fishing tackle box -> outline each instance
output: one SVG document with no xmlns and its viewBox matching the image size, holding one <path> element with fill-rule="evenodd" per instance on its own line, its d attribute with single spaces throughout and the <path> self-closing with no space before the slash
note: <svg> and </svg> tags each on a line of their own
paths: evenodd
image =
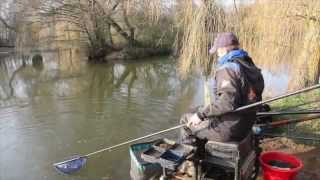
<svg viewBox="0 0 320 180">
<path fill-rule="evenodd" d="M 144 161 L 151 163 L 159 163 L 159 160 L 160 156 L 164 153 L 162 152 L 157 149 L 155 149 L 152 145 L 151 147 L 146 150 L 147 151 L 142 152 L 141 157 Z"/>
<path fill-rule="evenodd" d="M 154 142 L 150 148 L 149 148 L 141 154 L 141 158 L 147 162 L 152 163 L 158 163 L 164 168 L 174 170 L 182 163 L 185 158 L 195 150 L 195 147 L 188 145 L 183 144 L 179 144 L 174 141 L 164 138 L 165 139 L 161 139 L 154 141 Z"/>
<path fill-rule="evenodd" d="M 159 159 L 159 163 L 160 163 L 162 167 L 167 169 L 174 170 L 182 163 L 185 158 L 185 156 L 179 152 L 172 150 L 168 150 L 162 154 Z"/>
</svg>

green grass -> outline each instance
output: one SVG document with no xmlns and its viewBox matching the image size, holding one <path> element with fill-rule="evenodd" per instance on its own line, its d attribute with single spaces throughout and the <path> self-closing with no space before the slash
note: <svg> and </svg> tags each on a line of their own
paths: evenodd
<svg viewBox="0 0 320 180">
<path fill-rule="evenodd" d="M 281 110 L 288 109 L 292 110 L 311 109 L 320 108 L 320 106 L 319 102 L 310 103 L 310 102 L 315 101 L 320 101 L 320 90 L 318 89 L 313 91 L 312 91 L 297 95 L 286 98 L 273 102 L 270 104 L 273 110 Z"/>
<path fill-rule="evenodd" d="M 315 90 L 290 97 L 270 103 L 272 111 L 285 111 L 308 110 L 320 110 L 320 90 Z M 272 133 L 289 134 L 294 136 L 315 137 L 320 138 L 320 119 L 315 119 L 315 120 L 294 124 L 273 129 Z M 274 116 L 272 120 L 290 119 L 302 117 L 307 115 L 287 115 L 283 116 Z M 287 130 L 289 126 L 290 131 Z"/>
</svg>

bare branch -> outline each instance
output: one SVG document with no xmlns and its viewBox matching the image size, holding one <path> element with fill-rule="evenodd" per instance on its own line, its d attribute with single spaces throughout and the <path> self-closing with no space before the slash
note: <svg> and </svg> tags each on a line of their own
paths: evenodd
<svg viewBox="0 0 320 180">
<path fill-rule="evenodd" d="M 5 19 L 0 16 L 0 22 L 7 28 L 13 31 L 16 31 L 16 28 L 13 27 L 8 24 Z"/>
</svg>

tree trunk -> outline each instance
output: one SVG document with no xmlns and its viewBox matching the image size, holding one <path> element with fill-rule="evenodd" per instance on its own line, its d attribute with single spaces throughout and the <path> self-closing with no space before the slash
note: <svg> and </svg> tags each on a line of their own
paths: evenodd
<svg viewBox="0 0 320 180">
<path fill-rule="evenodd" d="M 126 8 L 125 8 L 123 4 L 123 15 L 124 21 L 129 30 L 130 34 L 129 35 L 130 40 L 129 38 L 129 45 L 135 45 L 135 29 L 131 24 L 129 21 L 129 20 Z"/>
<path fill-rule="evenodd" d="M 13 31 L 16 31 L 16 28 L 11 26 L 7 23 L 5 19 L 0 16 L 0 22 L 7 28 Z"/>
</svg>

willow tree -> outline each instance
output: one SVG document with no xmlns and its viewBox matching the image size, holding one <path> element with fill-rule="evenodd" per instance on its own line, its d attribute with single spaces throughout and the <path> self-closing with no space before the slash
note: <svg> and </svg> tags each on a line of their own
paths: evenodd
<svg viewBox="0 0 320 180">
<path fill-rule="evenodd" d="M 2 0 L 0 4 L 0 12 L 1 10 L 0 17 L 0 23 L 5 26 L 8 30 L 9 29 L 13 31 L 16 31 L 15 22 L 15 8 L 14 4 L 16 3 L 15 0 L 10 0 L 12 1 L 6 0 Z"/>
<path fill-rule="evenodd" d="M 209 77 L 214 64 L 213 62 L 215 57 L 209 54 L 209 48 L 212 44 L 214 38 L 217 32 L 223 31 L 226 29 L 225 18 L 225 14 L 222 8 L 218 5 L 216 1 L 211 0 L 195 1 L 189 1 L 183 2 L 181 10 L 182 15 L 181 18 L 181 29 L 183 30 L 182 45 L 180 55 L 179 68 L 182 75 L 185 76 L 190 73 L 195 72 L 199 72 L 206 77 L 205 82 L 204 94 L 205 104 L 209 104 L 211 102 L 211 98 L 209 88 Z"/>
<path fill-rule="evenodd" d="M 319 81 L 320 69 L 320 0 L 284 0 L 280 1 L 276 0 L 257 0 L 252 3 L 243 3 L 233 7 L 229 6 L 227 11 L 223 11 L 220 7 L 222 1 L 216 0 L 190 0 L 188 1 L 180 2 L 181 6 L 180 11 L 181 28 L 183 32 L 182 44 L 180 60 L 180 69 L 183 74 L 187 74 L 194 69 L 199 70 L 206 78 L 210 74 L 212 59 L 208 54 L 208 45 L 212 40 L 215 33 L 222 31 L 233 31 L 238 35 L 242 48 L 250 52 L 251 56 L 260 67 L 266 68 L 276 73 L 286 69 L 290 79 L 288 89 L 294 89 L 317 83 Z"/>
<path fill-rule="evenodd" d="M 281 0 L 283 1 L 273 0 L 266 1 L 262 0 L 258 0 L 249 6 L 239 6 L 239 25 L 236 29 L 243 47 L 248 50 L 255 61 L 261 66 L 266 67 L 274 72 L 281 72 L 281 67 L 290 67 L 285 69 L 290 76 L 290 82 L 288 89 L 294 89 L 312 84 L 317 83 L 319 76 L 320 69 L 319 65 L 320 61 L 319 41 L 320 35 L 320 14 L 319 16 L 320 1 L 316 0 Z"/>
<path fill-rule="evenodd" d="M 128 43 L 132 44 L 135 43 L 134 32 L 130 28 L 129 20 L 128 22 L 127 18 L 127 14 L 123 8 L 119 11 L 123 12 L 123 19 L 126 19 L 126 28 L 130 29 L 130 32 L 125 31 L 123 27 L 117 22 L 113 16 L 118 10 L 118 8 L 121 8 L 121 1 L 95 0 L 53 0 L 50 2 L 45 0 L 41 0 L 39 5 L 36 10 L 38 13 L 38 18 L 43 24 L 47 24 L 53 22 L 61 22 L 71 24 L 77 28 L 87 39 L 90 47 L 89 51 L 91 55 L 96 56 L 103 56 L 109 51 L 114 49 L 112 36 L 111 32 L 111 28 L 114 28 L 115 33 L 125 39 Z"/>
<path fill-rule="evenodd" d="M 297 60 L 295 64 L 298 67 L 295 73 L 294 77 L 296 80 L 296 86 L 301 87 L 307 86 L 313 84 L 318 83 L 320 74 L 320 10 L 319 12 L 320 6 L 320 1 L 316 0 L 311 0 L 307 1 L 302 1 L 298 4 L 295 12 L 292 16 L 292 18 L 301 18 L 304 25 L 304 32 L 302 42 L 300 48 L 300 53 L 297 57 Z"/>
<path fill-rule="evenodd" d="M 144 41 L 140 39 L 146 31 L 143 29 L 150 29 L 154 31 L 158 30 L 153 37 L 153 41 L 148 41 L 156 44 L 163 44 L 162 40 L 166 38 L 163 34 L 165 33 L 170 34 L 168 30 L 161 31 L 160 27 L 157 22 L 162 20 L 166 21 L 170 15 L 167 10 L 173 6 L 168 6 L 168 2 L 164 0 L 154 0 L 150 1 L 146 0 L 37 0 L 37 6 L 34 6 L 32 11 L 36 12 L 38 21 L 44 26 L 53 22 L 71 23 L 75 30 L 81 32 L 83 39 L 87 39 L 90 54 L 94 58 L 104 57 L 108 53 L 120 50 L 126 47 L 145 47 Z"/>
</svg>

